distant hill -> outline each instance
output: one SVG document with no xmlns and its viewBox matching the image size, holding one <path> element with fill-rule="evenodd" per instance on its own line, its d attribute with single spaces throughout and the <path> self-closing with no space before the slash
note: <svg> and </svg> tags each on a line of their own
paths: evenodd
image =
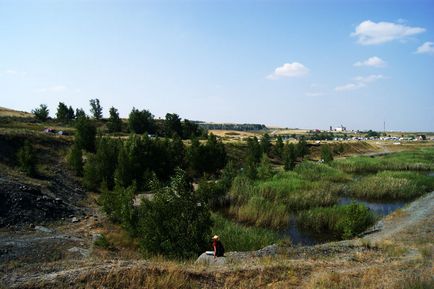
<svg viewBox="0 0 434 289">
<path fill-rule="evenodd" d="M 29 113 L 30 112 L 19 111 L 7 108 L 1 107 L 0 108 L 0 117 L 33 117 L 33 114 Z"/>
<path fill-rule="evenodd" d="M 268 128 L 263 124 L 245 124 L 225 123 L 208 123 L 197 121 L 196 123 L 201 127 L 206 129 L 209 130 L 225 130 L 246 131 L 254 131 L 265 130 Z"/>
</svg>

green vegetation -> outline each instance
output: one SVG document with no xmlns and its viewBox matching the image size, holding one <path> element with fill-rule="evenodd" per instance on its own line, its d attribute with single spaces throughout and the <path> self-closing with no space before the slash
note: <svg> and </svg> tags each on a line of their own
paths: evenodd
<svg viewBox="0 0 434 289">
<path fill-rule="evenodd" d="M 142 134 L 146 132 L 148 134 L 153 134 L 155 131 L 155 125 L 154 116 L 148 110 L 144 110 L 140 111 L 137 109 L 133 108 L 129 115 L 128 121 L 128 125 L 130 132 L 133 132 L 138 134 Z"/>
<path fill-rule="evenodd" d="M 81 117 L 76 120 L 75 126 L 76 130 L 75 138 L 75 142 L 80 149 L 83 149 L 89 152 L 93 152 L 95 151 L 96 129 L 96 124 L 86 117 Z"/>
<path fill-rule="evenodd" d="M 33 147 L 29 140 L 25 140 L 25 141 L 21 148 L 18 150 L 17 155 L 17 159 L 20 170 L 27 174 L 29 176 L 34 176 L 36 173 L 36 155 L 35 155 Z"/>
<path fill-rule="evenodd" d="M 233 200 L 233 204 L 229 212 L 236 217 L 239 221 L 250 223 L 255 225 L 275 228 L 279 228 L 287 226 L 289 222 L 290 211 L 310 208 L 320 206 L 329 206 L 337 203 L 336 191 L 341 187 L 335 186 L 329 182 L 325 184 L 322 180 L 314 182 L 303 178 L 303 175 L 293 172 L 282 172 L 269 179 L 260 181 L 253 181 L 248 178 L 243 176 L 239 176 L 235 178 L 230 191 L 230 195 Z"/>
<path fill-rule="evenodd" d="M 72 121 L 75 117 L 74 111 L 72 107 L 70 105 L 69 109 L 64 103 L 60 102 L 59 102 L 56 115 L 57 120 L 63 123 L 66 123 Z"/>
<path fill-rule="evenodd" d="M 360 198 L 381 200 L 388 199 L 410 199 L 421 195 L 426 192 L 434 190 L 434 178 L 417 172 L 401 171 L 383 171 L 374 175 L 361 178 L 361 179 L 350 184 L 348 190 L 350 194 Z"/>
<path fill-rule="evenodd" d="M 297 223 L 302 228 L 318 234 L 330 234 L 336 238 L 341 239 L 345 239 L 353 237 L 362 232 L 368 227 L 374 224 L 375 220 L 375 216 L 365 205 L 352 203 L 348 205 L 336 206 L 324 208 L 316 208 L 306 211 L 300 212 L 297 217 Z"/>
<path fill-rule="evenodd" d="M 83 174 L 83 166 L 82 151 L 78 146 L 77 144 L 74 144 L 71 148 L 68 154 L 67 158 L 67 162 L 69 166 L 74 172 L 77 176 L 82 176 Z"/>
<path fill-rule="evenodd" d="M 261 228 L 249 227 L 236 223 L 228 219 L 217 213 L 213 213 L 211 216 L 214 224 L 211 235 L 215 234 L 219 235 L 225 247 L 226 251 L 246 251 L 257 250 L 271 244 L 276 243 L 280 239 L 277 233 L 273 231 Z"/>
<path fill-rule="evenodd" d="M 47 106 L 48 105 L 42 104 L 39 107 L 33 110 L 32 111 L 32 112 L 37 120 L 44 122 L 47 121 L 49 114 L 49 110 Z"/>
<path fill-rule="evenodd" d="M 321 146 L 321 158 L 325 163 L 330 164 L 333 160 L 333 153 L 329 145 L 325 145 Z"/>
<path fill-rule="evenodd" d="M 107 122 L 107 128 L 110 133 L 119 132 L 121 132 L 122 128 L 122 122 L 119 116 L 118 110 L 116 108 L 112 107 L 111 107 L 109 111 L 109 115 L 110 115 Z"/>
<path fill-rule="evenodd" d="M 99 99 L 91 99 L 90 102 L 91 109 L 90 110 L 94 119 L 99 120 L 103 117 L 102 112 L 103 108 L 101 107 Z"/>
<path fill-rule="evenodd" d="M 211 230 L 212 222 L 210 213 L 206 204 L 193 193 L 191 185 L 187 182 L 185 173 L 179 170 L 171 180 L 170 186 L 158 189 L 153 200 L 144 200 L 139 209 L 138 218 L 137 235 L 144 251 L 153 254 L 162 254 L 171 257 L 179 257 L 184 258 L 195 257 L 208 248 L 208 244 L 211 234 Z"/>
<path fill-rule="evenodd" d="M 348 173 L 375 173 L 379 171 L 390 170 L 398 171 L 402 170 L 425 171 L 434 170 L 434 147 L 424 148 L 412 151 L 401 152 L 373 158 L 374 157 L 351 157 L 346 159 L 338 160 L 333 163 L 333 166 Z"/>
</svg>

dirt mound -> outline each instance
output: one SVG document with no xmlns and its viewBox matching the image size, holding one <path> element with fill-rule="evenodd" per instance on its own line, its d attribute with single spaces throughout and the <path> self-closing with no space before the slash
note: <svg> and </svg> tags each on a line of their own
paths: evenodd
<svg viewBox="0 0 434 289">
<path fill-rule="evenodd" d="M 3 180 L 0 180 L 0 227 L 4 227 L 16 225 L 43 223 L 68 217 L 77 214 L 80 210 L 63 201 L 60 197 L 54 197 L 42 192 L 40 188 L 33 186 L 25 185 L 20 183 Z"/>
</svg>

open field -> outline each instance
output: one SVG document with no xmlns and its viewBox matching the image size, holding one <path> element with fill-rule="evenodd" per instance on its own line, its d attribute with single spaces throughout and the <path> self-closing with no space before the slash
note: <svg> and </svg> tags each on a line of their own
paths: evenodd
<svg viewBox="0 0 434 289">
<path fill-rule="evenodd" d="M 25 118 L 33 117 L 33 114 L 27 112 L 14 110 L 12 109 L 1 107 L 0 108 L 0 117 L 27 117 Z"/>
</svg>

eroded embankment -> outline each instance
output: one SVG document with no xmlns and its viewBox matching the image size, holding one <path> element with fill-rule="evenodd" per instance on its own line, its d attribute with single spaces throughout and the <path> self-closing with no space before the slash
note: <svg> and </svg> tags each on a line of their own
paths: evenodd
<svg viewBox="0 0 434 289">
<path fill-rule="evenodd" d="M 185 263 L 156 260 L 126 260 L 100 259 L 94 256 L 47 263 L 39 271 L 28 267 L 23 270 L 17 268 L 14 273 L 15 279 L 3 275 L 2 280 L 4 286 L 14 288 L 194 288 L 406 288 L 407 281 L 416 282 L 422 278 L 429 280 L 432 267 L 432 240 L 434 224 L 434 191 L 416 200 L 403 209 L 399 210 L 382 220 L 381 229 L 360 239 L 329 243 L 310 247 L 301 247 L 281 246 L 267 254 L 257 254 L 257 252 L 229 252 L 226 265 L 214 266 L 195 265 L 189 262 Z"/>
</svg>

